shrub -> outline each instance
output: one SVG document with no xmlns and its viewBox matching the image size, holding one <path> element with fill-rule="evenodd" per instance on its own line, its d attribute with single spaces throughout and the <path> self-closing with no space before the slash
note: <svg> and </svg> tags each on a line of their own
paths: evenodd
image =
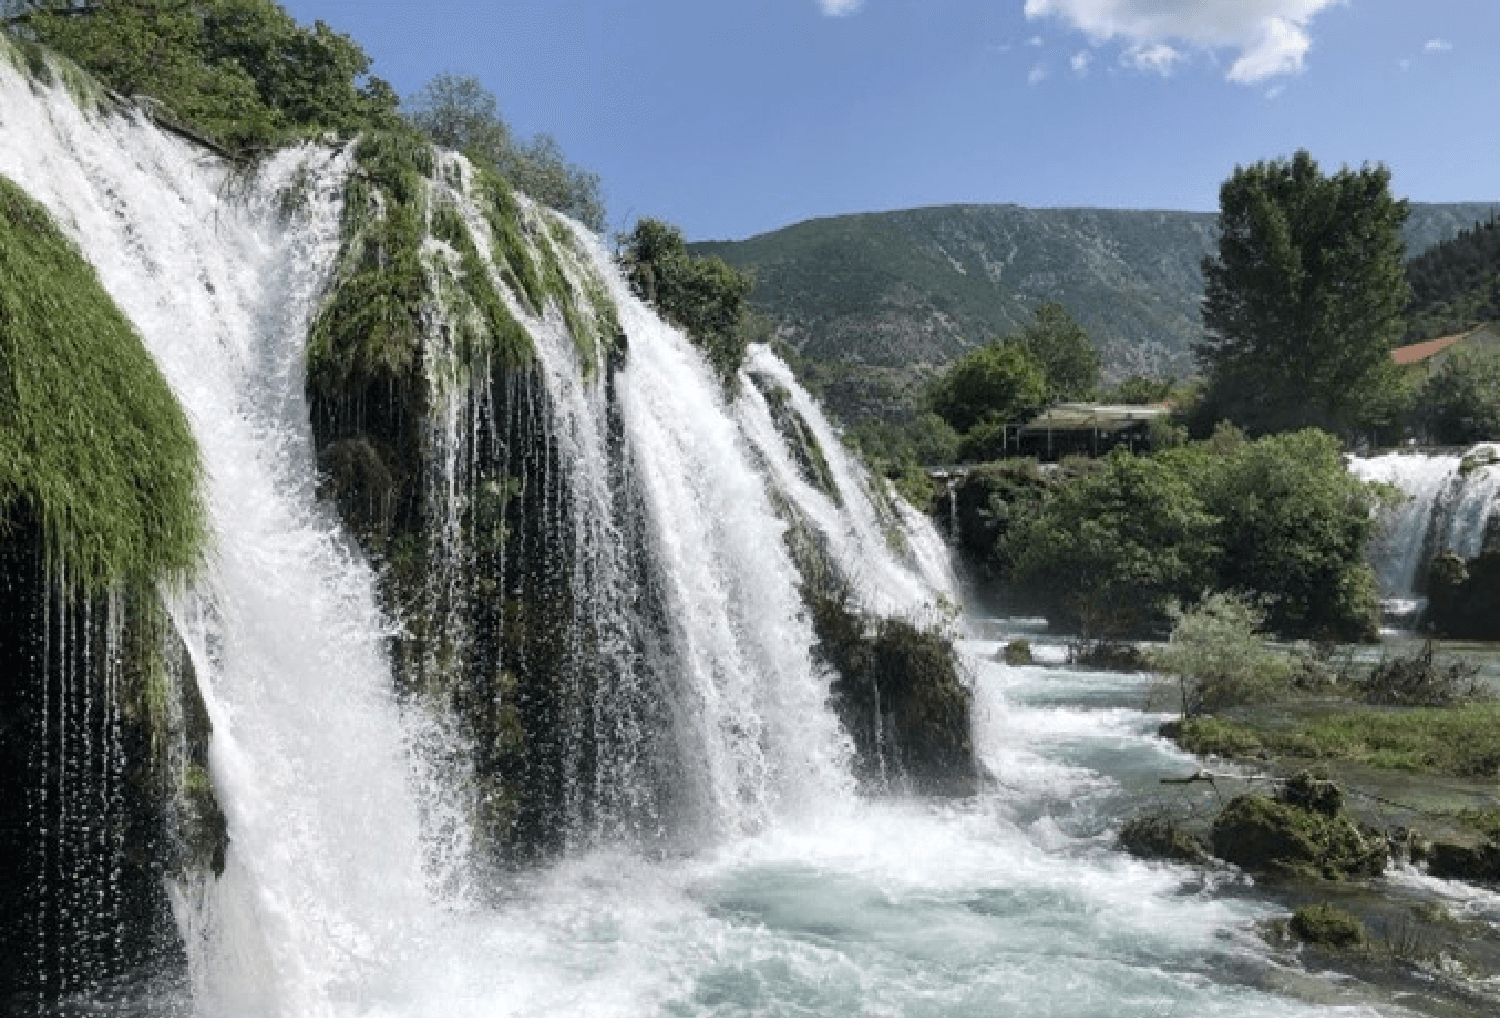
<svg viewBox="0 0 1500 1018">
<path fill-rule="evenodd" d="M 1192 610 L 1171 609 L 1174 625 L 1170 642 L 1164 647 L 1150 651 L 1150 662 L 1157 670 L 1178 681 L 1183 716 L 1214 712 L 1230 705 L 1270 700 L 1287 691 L 1296 667 L 1291 657 L 1267 647 L 1260 634 L 1265 614 L 1244 599 L 1216 592 Z"/>
<path fill-rule="evenodd" d="M 1427 380 L 1417 395 L 1416 415 L 1431 437 L 1440 443 L 1458 445 L 1500 436 L 1500 348 L 1461 348 L 1453 351 Z"/>
<path fill-rule="evenodd" d="M 733 267 L 719 257 L 694 257 L 689 254 L 680 229 L 655 218 L 640 219 L 632 233 L 623 237 L 620 261 L 637 295 L 654 304 L 663 316 L 685 329 L 728 387 L 733 387 L 748 345 L 751 324 L 747 301 L 754 286 L 754 277 Z"/>
<path fill-rule="evenodd" d="M 1433 643 L 1429 639 L 1421 649 L 1408 656 L 1397 656 L 1381 660 L 1358 685 L 1364 700 L 1373 704 L 1442 707 L 1487 698 L 1487 689 L 1476 680 L 1480 666 L 1464 660 L 1450 661 L 1445 667 L 1435 664 Z"/>
</svg>

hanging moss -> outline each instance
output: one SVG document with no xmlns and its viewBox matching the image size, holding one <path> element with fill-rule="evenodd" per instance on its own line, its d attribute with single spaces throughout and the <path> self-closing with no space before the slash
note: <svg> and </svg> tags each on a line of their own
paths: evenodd
<svg viewBox="0 0 1500 1018">
<path fill-rule="evenodd" d="M 206 532 L 199 453 L 184 414 L 132 326 L 105 292 L 90 265 L 51 220 L 49 214 L 8 179 L 0 176 L 0 533 L 9 529 L 17 513 L 28 512 L 39 521 L 48 559 L 92 589 L 123 580 L 151 581 L 190 573 L 202 556 Z"/>
<path fill-rule="evenodd" d="M 547 212 L 540 212 L 542 229 L 530 229 L 513 191 L 499 174 L 481 167 L 476 169 L 476 187 L 492 237 L 496 269 L 502 279 L 532 315 L 542 316 L 549 302 L 555 302 L 574 341 L 586 376 L 593 374 L 601 348 L 613 342 L 619 331 L 618 317 L 602 281 L 594 275 L 573 245 L 567 225 Z M 576 285 L 564 267 L 559 247 L 572 254 L 577 274 L 583 277 L 581 285 Z M 590 315 L 581 311 L 584 300 L 589 304 Z"/>
<path fill-rule="evenodd" d="M 459 357 L 466 360 L 478 352 L 482 344 L 491 349 L 505 365 L 519 366 L 528 362 L 534 353 L 530 336 L 515 319 L 495 288 L 463 217 L 453 207 L 441 206 L 432 213 L 431 234 L 452 248 L 458 255 L 460 275 L 456 283 L 478 321 L 478 330 L 470 320 L 464 343 L 458 349 Z"/>
<path fill-rule="evenodd" d="M 334 291 L 320 311 L 310 330 L 307 353 L 309 378 L 334 387 L 353 378 L 401 374 L 417 362 L 423 333 L 421 310 L 427 287 L 420 251 L 424 232 L 425 179 L 433 170 L 432 148 L 411 129 L 396 129 L 365 134 L 354 150 L 358 168 L 349 180 L 343 214 L 344 255 Z"/>
</svg>

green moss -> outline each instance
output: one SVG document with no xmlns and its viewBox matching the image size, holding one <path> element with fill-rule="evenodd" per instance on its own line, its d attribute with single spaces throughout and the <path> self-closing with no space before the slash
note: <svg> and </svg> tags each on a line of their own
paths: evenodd
<svg viewBox="0 0 1500 1018">
<path fill-rule="evenodd" d="M 459 256 L 457 287 L 470 308 L 468 341 L 457 350 L 459 357 L 466 361 L 483 347 L 494 351 L 503 363 L 513 366 L 525 364 L 532 358 L 534 351 L 530 336 L 515 319 L 495 288 L 488 269 L 481 257 L 463 217 L 450 206 L 439 206 L 432 214 L 431 229 L 433 236 L 447 244 Z"/>
<path fill-rule="evenodd" d="M 1449 708 L 1363 710 L 1335 713 L 1286 730 L 1247 726 L 1211 717 L 1191 718 L 1183 726 L 1180 744 L 1190 752 L 1230 756 L 1266 751 L 1274 755 L 1349 762 L 1397 771 L 1488 778 L 1500 774 L 1500 704 L 1478 703 Z"/>
<path fill-rule="evenodd" d="M 566 224 L 549 212 L 538 210 L 541 227 L 530 227 L 523 209 L 503 177 L 481 166 L 475 172 L 476 192 L 492 237 L 492 255 L 497 273 L 521 304 L 533 315 L 542 316 L 550 303 L 555 303 L 575 344 L 585 376 L 593 374 L 601 352 L 619 332 L 618 317 L 604 285 L 576 249 Z M 571 275 L 563 263 L 566 256 L 574 269 Z"/>
<path fill-rule="evenodd" d="M 91 267 L 41 207 L 10 181 L 0 176 L 0 533 L 25 513 L 40 523 L 49 562 L 93 589 L 122 579 L 148 582 L 187 574 L 199 563 L 206 536 L 199 453 L 184 413 L 131 325 L 107 295 Z"/>
<path fill-rule="evenodd" d="M 1289 925 L 1291 932 L 1304 942 L 1324 946 L 1339 948 L 1348 948 L 1360 946 L 1366 942 L 1367 936 L 1362 922 L 1355 916 L 1335 906 L 1326 903 L 1310 905 L 1297 909 Z"/>
<path fill-rule="evenodd" d="M 835 505 L 843 507 L 843 499 L 822 447 L 813 431 L 793 404 L 790 392 L 773 378 L 757 373 L 751 373 L 751 380 L 762 394 L 768 406 L 773 422 L 785 441 L 787 448 L 804 479 L 827 496 Z"/>
<path fill-rule="evenodd" d="M 404 373 L 416 362 L 423 335 L 421 308 L 427 290 L 421 250 L 424 233 L 425 177 L 433 172 L 432 148 L 410 128 L 371 132 L 363 136 L 354 151 L 358 167 L 348 182 L 343 217 L 344 254 L 336 286 L 311 327 L 308 343 L 308 374 L 322 384 L 342 382 L 354 377 Z"/>
<path fill-rule="evenodd" d="M 1212 839 L 1215 854 L 1250 871 L 1308 878 L 1341 879 L 1354 876 L 1379 876 L 1387 862 L 1386 845 L 1378 838 L 1365 839 L 1342 812 L 1334 815 L 1258 795 L 1241 795 L 1232 800 L 1213 822 Z"/>
</svg>

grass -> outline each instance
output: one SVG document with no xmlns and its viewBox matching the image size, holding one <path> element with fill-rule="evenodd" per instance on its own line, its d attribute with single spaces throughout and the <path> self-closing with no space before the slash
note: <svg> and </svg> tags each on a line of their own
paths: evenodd
<svg viewBox="0 0 1500 1018">
<path fill-rule="evenodd" d="M 1307 721 L 1285 731 L 1256 727 L 1212 717 L 1193 718 L 1184 723 L 1180 744 L 1190 752 L 1228 756 L 1241 755 L 1263 749 L 1275 755 L 1347 762 L 1396 771 L 1463 777 L 1494 777 L 1500 773 L 1500 703 L 1475 703 L 1447 708 L 1381 709 L 1352 710 Z"/>
<path fill-rule="evenodd" d="M 121 581 L 151 582 L 189 574 L 201 560 L 207 535 L 199 451 L 183 411 L 132 326 L 101 286 L 91 266 L 41 207 L 9 180 L 0 176 L 0 529 L 10 530 L 26 518 L 39 524 L 49 564 L 94 590 Z"/>
</svg>

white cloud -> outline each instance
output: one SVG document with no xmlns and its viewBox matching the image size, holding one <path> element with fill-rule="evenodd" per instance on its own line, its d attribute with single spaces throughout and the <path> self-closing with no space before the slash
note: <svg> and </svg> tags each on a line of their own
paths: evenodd
<svg viewBox="0 0 1500 1018">
<path fill-rule="evenodd" d="M 863 0 L 818 0 L 819 7 L 826 16 L 835 17 L 840 17 L 855 13 L 863 6 Z"/>
<path fill-rule="evenodd" d="M 1436 38 L 1427 42 L 1424 47 L 1425 52 L 1446 52 L 1453 48 L 1452 43 L 1444 39 Z"/>
<path fill-rule="evenodd" d="M 1245 84 L 1300 71 L 1312 42 L 1306 30 L 1316 13 L 1343 0 L 1025 0 L 1025 15 L 1032 20 L 1055 16 L 1099 41 L 1118 38 L 1127 45 L 1121 61 L 1129 66 L 1165 73 L 1187 55 L 1183 48 L 1206 51 L 1229 49 L 1237 54 L 1226 75 L 1231 80 Z"/>
<path fill-rule="evenodd" d="M 1408 58 L 1403 58 L 1398 61 L 1398 65 L 1402 71 L 1408 71 L 1411 66 L 1411 60 Z"/>
<path fill-rule="evenodd" d="M 1074 72 L 1081 76 L 1086 76 L 1093 59 L 1093 54 L 1087 50 L 1083 50 L 1073 55 L 1070 59 L 1069 63 Z"/>
<path fill-rule="evenodd" d="M 1041 64 L 1036 64 L 1030 70 L 1027 80 L 1029 85 L 1035 86 L 1044 80 L 1048 75 L 1047 68 Z"/>
<path fill-rule="evenodd" d="M 1142 71 L 1153 71 L 1164 76 L 1170 76 L 1174 65 L 1184 58 L 1184 54 L 1163 42 L 1149 45 L 1139 45 L 1128 48 L 1121 54 L 1121 64 Z"/>
<path fill-rule="evenodd" d="M 1027 40 L 1026 45 L 1032 47 L 1038 48 L 1044 46 L 1044 41 L 1041 36 L 1033 36 Z"/>
</svg>

